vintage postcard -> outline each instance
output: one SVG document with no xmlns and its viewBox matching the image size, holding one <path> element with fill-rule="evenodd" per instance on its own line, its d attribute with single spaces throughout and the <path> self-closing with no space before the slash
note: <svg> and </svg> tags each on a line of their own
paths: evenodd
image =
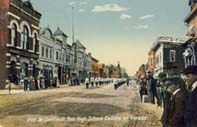
<svg viewBox="0 0 197 127">
<path fill-rule="evenodd" d="M 0 0 L 0 127 L 197 127 L 197 26 L 197 0 L 82 0 Z"/>
</svg>

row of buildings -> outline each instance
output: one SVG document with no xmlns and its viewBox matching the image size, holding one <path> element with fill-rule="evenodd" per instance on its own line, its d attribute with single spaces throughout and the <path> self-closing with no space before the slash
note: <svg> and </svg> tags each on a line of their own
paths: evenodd
<svg viewBox="0 0 197 127">
<path fill-rule="evenodd" d="M 49 79 L 53 79 L 55 78 L 59 80 L 61 84 L 67 83 L 69 80 L 76 79 L 83 81 L 87 77 L 101 77 L 105 78 L 110 77 L 118 78 L 121 77 L 121 68 L 119 63 L 112 69 L 111 65 L 100 64 L 98 60 L 91 55 L 91 53 L 87 53 L 86 48 L 82 43 L 78 40 L 69 44 L 67 41 L 68 36 L 58 27 L 54 32 L 48 27 L 41 29 L 40 24 L 41 17 L 41 13 L 34 8 L 29 0 L 25 1 L 19 0 L 1 0 L 0 3 L 0 60 L 1 65 L 0 68 L 1 72 L 0 77 L 0 89 L 5 88 L 5 85 L 8 80 L 12 80 L 16 84 L 23 84 L 24 77 L 36 79 L 40 78 Z"/>
<path fill-rule="evenodd" d="M 188 26 L 189 30 L 186 35 L 188 37 L 183 37 L 187 39 L 168 37 L 158 37 L 154 43 L 152 47 L 148 53 L 148 60 L 147 64 L 143 64 L 141 65 L 136 73 L 136 78 L 139 79 L 145 76 L 146 72 L 147 71 L 151 71 L 154 76 L 154 77 L 158 77 L 159 73 L 165 72 L 168 74 L 181 74 L 183 70 L 184 71 L 194 70 L 197 65 L 197 20 L 196 22 L 197 14 L 197 1 L 195 0 L 190 0 L 189 2 L 190 10 L 189 14 L 187 16 L 184 21 L 187 26 Z"/>
</svg>

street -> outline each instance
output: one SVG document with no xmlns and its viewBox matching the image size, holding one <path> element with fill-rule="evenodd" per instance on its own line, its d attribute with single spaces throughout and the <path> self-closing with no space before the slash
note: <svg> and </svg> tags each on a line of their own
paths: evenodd
<svg viewBox="0 0 197 127">
<path fill-rule="evenodd" d="M 27 92 L 17 93 L 10 95 L 0 95 L 0 125 L 4 127 L 14 127 L 18 126 L 23 127 L 45 127 L 43 126 L 52 127 L 114 127 L 160 127 L 161 125 L 159 121 L 161 111 L 156 109 L 156 106 L 148 104 L 143 104 L 139 103 L 138 90 L 134 81 L 131 86 L 127 87 L 126 83 L 116 90 L 115 91 L 112 84 L 101 86 L 103 87 L 97 88 L 85 89 L 85 86 L 67 87 L 56 89 L 51 89 L 39 91 L 31 92 Z"/>
</svg>

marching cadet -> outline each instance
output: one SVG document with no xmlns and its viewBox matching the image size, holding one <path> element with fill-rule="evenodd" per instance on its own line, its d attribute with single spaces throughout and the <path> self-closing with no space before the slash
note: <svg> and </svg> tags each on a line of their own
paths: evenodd
<svg viewBox="0 0 197 127">
<path fill-rule="evenodd" d="M 89 86 L 89 78 L 87 76 L 85 80 L 86 87 L 88 90 Z"/>
<path fill-rule="evenodd" d="M 96 77 L 95 80 L 96 87 L 98 87 L 98 77 Z"/>
<path fill-rule="evenodd" d="M 94 77 L 92 77 L 90 78 L 91 86 L 92 87 L 94 87 Z"/>
</svg>

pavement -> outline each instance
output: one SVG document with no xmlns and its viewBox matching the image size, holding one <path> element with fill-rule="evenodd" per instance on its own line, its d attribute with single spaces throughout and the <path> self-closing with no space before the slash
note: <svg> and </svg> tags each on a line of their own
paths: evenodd
<svg viewBox="0 0 197 127">
<path fill-rule="evenodd" d="M 31 93 L 36 91 L 25 91 L 22 89 L 12 89 L 11 92 L 11 94 L 17 94 L 21 93 L 19 94 L 24 93 Z M 66 87 L 70 87 L 69 86 L 68 84 L 63 84 L 65 85 L 60 85 L 60 87 L 58 88 L 52 88 L 46 89 L 36 90 L 39 91 L 48 90 L 53 89 L 57 89 Z M 9 90 L 7 89 L 3 89 L 5 90 L 0 90 L 0 95 L 8 95 L 9 94 Z M 74 86 L 73 85 L 73 87 L 74 87 Z M 1 127 L 1 126 L 0 125 L 0 127 Z"/>
</svg>

